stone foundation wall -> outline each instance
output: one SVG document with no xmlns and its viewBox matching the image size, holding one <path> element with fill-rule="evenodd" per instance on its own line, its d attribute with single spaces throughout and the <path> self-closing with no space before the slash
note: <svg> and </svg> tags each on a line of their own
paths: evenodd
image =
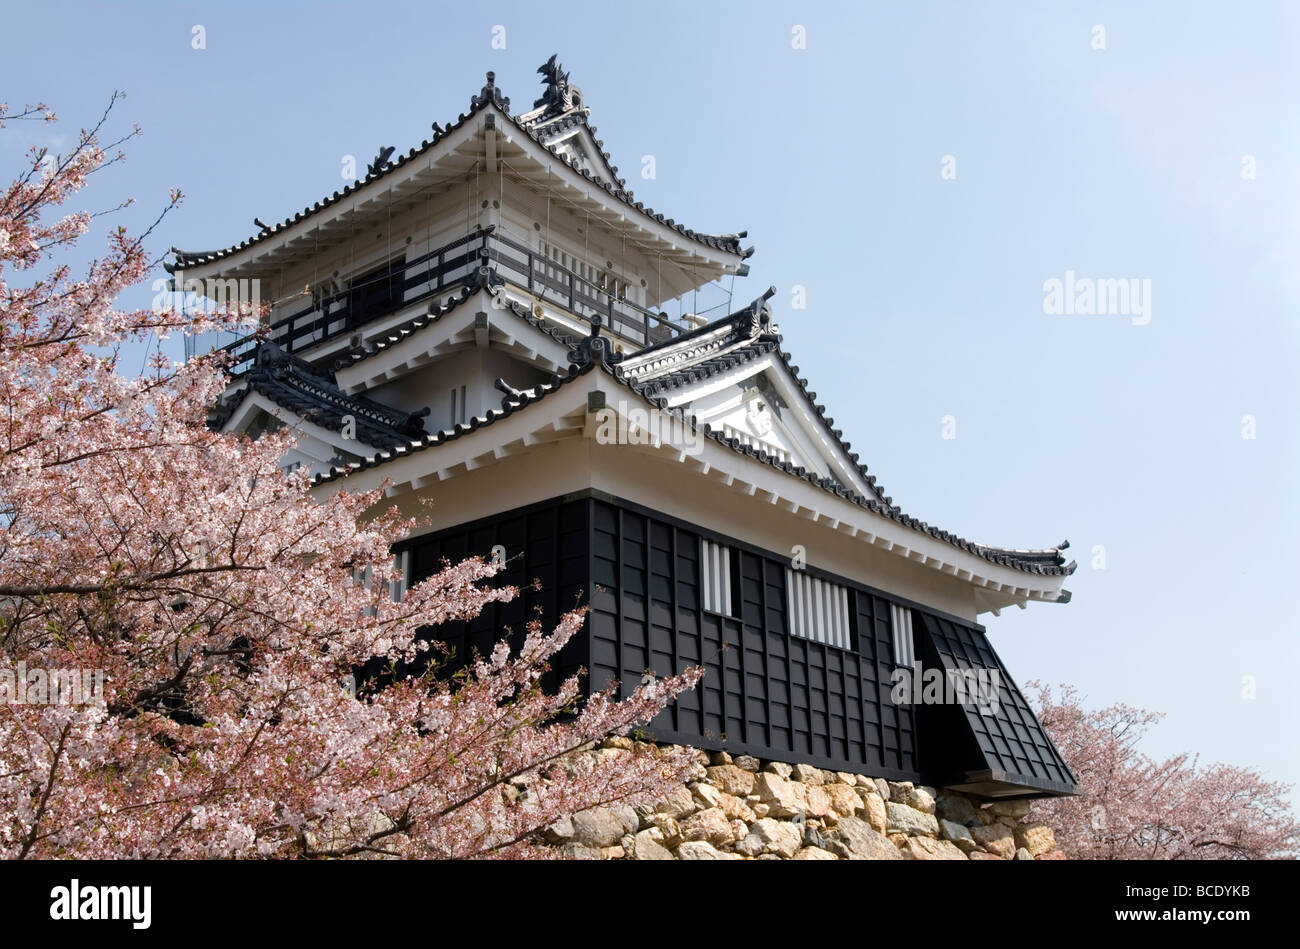
<svg viewBox="0 0 1300 949">
<path fill-rule="evenodd" d="M 718 753 L 696 752 L 699 764 L 688 781 L 651 807 L 616 806 L 592 808 L 558 822 L 546 830 L 546 839 L 564 857 L 587 859 L 792 859 L 801 860 L 880 859 L 955 860 L 1064 859 L 1049 825 L 1028 821 L 1029 801 L 985 803 L 965 795 L 867 776 Z M 632 750 L 633 742 L 625 737 L 607 740 L 600 748 Z"/>
</svg>

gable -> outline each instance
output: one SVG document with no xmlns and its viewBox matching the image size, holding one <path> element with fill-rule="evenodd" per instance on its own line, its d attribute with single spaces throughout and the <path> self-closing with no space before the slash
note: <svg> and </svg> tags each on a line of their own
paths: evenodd
<svg viewBox="0 0 1300 949">
<path fill-rule="evenodd" d="M 346 393 L 377 392 L 394 380 L 426 373 L 437 363 L 467 352 L 490 350 L 508 355 L 525 373 L 534 370 L 550 375 L 567 367 L 570 348 L 586 331 L 563 324 L 553 309 L 512 298 L 512 294 L 504 287 L 496 294 L 486 289 L 470 289 L 442 304 L 435 303 L 428 311 L 391 330 L 388 334 L 350 352 L 334 369 L 339 385 Z"/>
<path fill-rule="evenodd" d="M 376 447 L 355 438 L 346 438 L 343 431 L 328 428 L 276 403 L 259 391 L 247 391 L 243 395 L 221 427 L 222 431 L 241 434 L 256 439 L 265 433 L 290 428 L 296 437 L 296 444 L 280 460 L 281 468 L 288 472 L 301 467 L 314 473 L 328 471 L 331 467 L 351 463 L 377 451 Z"/>
<path fill-rule="evenodd" d="M 617 170 L 610 162 L 607 155 L 590 132 L 590 128 L 584 121 L 545 142 L 560 157 L 575 164 L 576 168 L 611 186 L 621 186 L 622 181 Z"/>
<path fill-rule="evenodd" d="M 824 476 L 829 473 L 825 463 L 798 432 L 797 424 L 788 406 L 771 385 L 764 373 L 758 373 L 693 401 L 685 406 L 698 420 L 723 437 L 737 439 L 741 444 L 758 449 L 784 463 L 794 464 Z"/>
<path fill-rule="evenodd" d="M 497 378 L 513 389 L 530 389 L 551 379 L 552 375 L 504 348 L 484 346 L 459 349 L 416 371 L 402 374 L 367 391 L 368 397 L 406 412 L 424 412 L 428 431 L 444 431 L 486 416 L 487 412 L 500 407 L 505 392 L 496 385 Z"/>
<path fill-rule="evenodd" d="M 795 377 L 775 346 L 753 358 L 740 361 L 733 367 L 677 389 L 668 396 L 668 406 L 681 408 L 722 438 L 736 438 L 740 444 L 761 450 L 780 462 L 800 467 L 867 497 L 878 494 L 859 469 L 856 460 L 849 455 L 836 432 L 830 429 L 800 381 Z"/>
<path fill-rule="evenodd" d="M 334 459 L 348 460 L 407 443 L 425 434 L 423 419 L 428 411 L 404 412 L 362 396 L 343 393 L 331 371 L 296 358 L 271 342 L 260 343 L 249 369 L 210 412 L 207 425 L 214 430 L 249 434 L 251 438 L 274 428 L 289 426 L 298 435 L 305 465 L 327 467 Z"/>
</svg>

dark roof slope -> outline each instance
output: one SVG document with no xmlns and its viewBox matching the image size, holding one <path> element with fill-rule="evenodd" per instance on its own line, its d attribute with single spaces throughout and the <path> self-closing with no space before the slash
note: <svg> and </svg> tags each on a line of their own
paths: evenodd
<svg viewBox="0 0 1300 949">
<path fill-rule="evenodd" d="M 424 328 L 436 323 L 459 308 L 482 289 L 495 287 L 500 281 L 487 267 L 482 269 L 457 292 L 442 301 L 432 300 L 426 312 L 392 329 L 382 337 L 352 348 L 334 362 L 334 368 L 340 369 L 359 363 L 397 345 Z M 526 306 L 504 297 L 497 297 L 493 312 L 508 312 L 549 336 L 566 348 L 574 346 L 577 340 L 542 319 L 537 318 Z"/>
<path fill-rule="evenodd" d="M 332 467 L 329 471 L 318 473 L 314 480 L 318 484 L 336 480 L 357 471 L 373 468 L 388 462 L 447 443 L 491 425 L 537 402 L 591 371 L 599 363 L 591 361 L 581 366 L 571 364 L 565 374 L 552 376 L 551 380 L 527 390 L 517 391 L 516 395 L 503 399 L 503 409 L 489 410 L 483 417 L 473 417 L 466 423 L 459 423 L 447 430 L 428 433 L 419 438 L 409 439 L 398 445 L 389 446 L 374 457 L 351 463 L 343 468 Z"/>
<path fill-rule="evenodd" d="M 209 418 L 209 426 L 219 430 L 230 418 L 249 392 L 258 392 L 306 420 L 333 431 L 343 431 L 347 418 L 354 420 L 356 441 L 380 449 L 387 449 L 425 436 L 422 418 L 428 411 L 412 414 L 401 412 L 364 397 L 345 395 L 337 385 L 331 373 L 286 354 L 276 344 L 265 342 L 259 346 L 254 365 L 241 379 L 241 386 L 228 396 Z"/>
<path fill-rule="evenodd" d="M 947 749 L 940 757 L 960 772 L 937 776 L 945 784 L 986 781 L 1057 794 L 1077 793 L 1076 778 L 980 629 L 918 611 L 922 633 L 919 656 L 923 666 L 941 668 L 950 679 L 976 686 L 974 701 L 927 707 Z"/>
<path fill-rule="evenodd" d="M 637 357 L 706 336 L 723 327 L 729 330 L 710 345 L 720 353 L 636 383 L 637 390 L 650 399 L 702 381 L 765 355 L 772 354 L 781 362 L 824 427 L 856 468 L 873 493 L 872 499 L 861 498 L 832 479 L 821 478 L 797 465 L 781 462 L 774 463 L 796 475 L 820 482 L 829 490 L 863 502 L 894 520 L 934 537 L 960 547 L 993 562 L 1044 575 L 1071 575 L 1077 565 L 1067 562 L 1062 552 L 1069 547 L 1068 540 L 1054 548 L 1034 550 L 1016 549 L 979 544 L 928 524 L 903 512 L 884 491 L 829 416 L 789 356 L 780 346 L 781 337 L 772 324 L 767 301 L 774 292 L 774 287 L 747 307 L 675 339 L 636 353 Z M 734 446 L 751 453 L 760 451 L 749 446 Z"/>
</svg>

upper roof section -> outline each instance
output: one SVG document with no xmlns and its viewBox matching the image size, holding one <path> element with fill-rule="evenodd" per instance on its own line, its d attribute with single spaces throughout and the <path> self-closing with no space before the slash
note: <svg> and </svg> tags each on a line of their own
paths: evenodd
<svg viewBox="0 0 1300 949">
<path fill-rule="evenodd" d="M 742 263 L 754 250 L 740 246 L 746 233 L 712 234 L 690 228 L 636 200 L 597 137 L 581 93 L 553 57 L 540 68 L 545 89 L 532 110 L 517 116 L 510 114 L 510 101 L 496 85 L 492 71 L 480 92 L 471 98 L 470 108 L 447 127 L 433 123 L 433 136 L 401 155 L 391 147 L 382 148 L 362 178 L 277 223 L 267 224 L 255 217 L 258 232 L 237 244 L 214 250 L 171 249 L 176 261 L 165 265 L 170 273 L 180 269 L 193 276 L 246 276 L 295 264 L 351 237 L 360 227 L 388 219 L 395 207 L 412 206 L 415 194 L 448 187 L 478 173 L 493 173 L 506 161 L 515 173 L 585 213 L 680 276 L 665 287 L 681 290 L 742 271 Z"/>
<path fill-rule="evenodd" d="M 585 105 L 581 90 L 570 82 L 569 76 L 553 56 L 537 70 L 543 77 L 545 93 L 534 102 L 534 109 L 517 117 L 518 123 L 536 133 L 544 144 L 553 148 L 566 159 L 591 173 L 597 180 L 610 185 L 627 196 L 631 196 L 603 144 L 595 135 L 596 129 L 589 122 L 590 109 Z"/>
</svg>

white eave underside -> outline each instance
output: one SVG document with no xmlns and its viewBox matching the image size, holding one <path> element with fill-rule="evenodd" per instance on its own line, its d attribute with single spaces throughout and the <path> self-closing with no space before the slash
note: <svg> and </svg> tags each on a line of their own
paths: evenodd
<svg viewBox="0 0 1300 949">
<path fill-rule="evenodd" d="M 217 260 L 188 264 L 182 271 L 188 279 L 233 278 L 264 275 L 267 269 L 286 269 L 354 239 L 359 229 L 387 221 L 390 214 L 413 208 L 435 194 L 458 185 L 485 157 L 485 116 L 496 116 L 495 159 L 511 164 L 512 173 L 524 176 L 533 187 L 590 213 L 592 217 L 649 255 L 657 255 L 685 271 L 712 274 L 736 273 L 742 257 L 694 240 L 619 199 L 557 158 L 515 125 L 506 113 L 491 104 L 432 146 L 424 153 L 362 185 L 353 193 L 288 225 L 276 224 L 270 234 L 243 248 L 222 254 Z"/>
</svg>

